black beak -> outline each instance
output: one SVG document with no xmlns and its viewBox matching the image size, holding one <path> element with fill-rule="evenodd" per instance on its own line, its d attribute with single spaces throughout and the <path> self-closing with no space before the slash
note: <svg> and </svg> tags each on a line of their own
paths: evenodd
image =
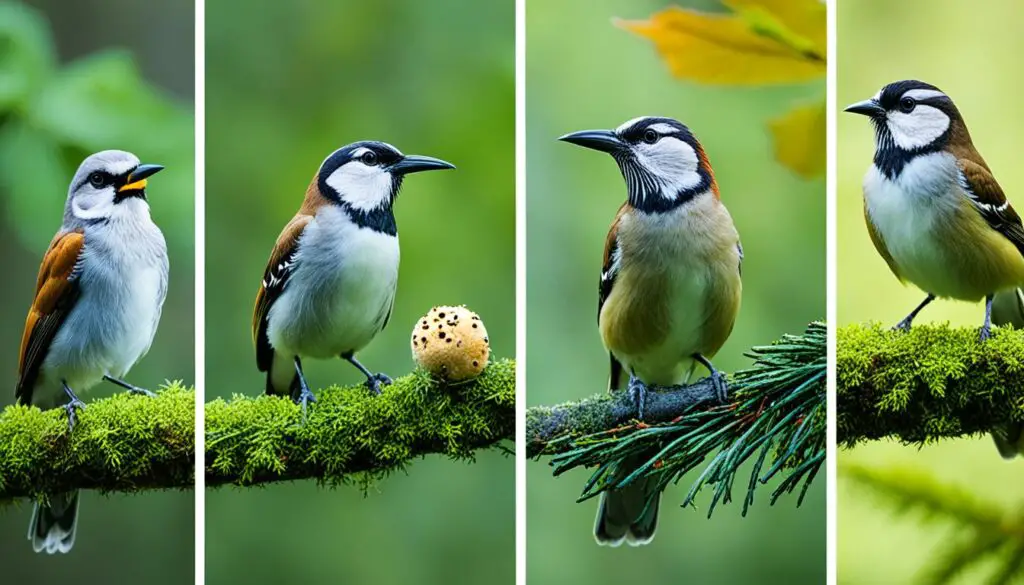
<svg viewBox="0 0 1024 585">
<path fill-rule="evenodd" d="M 561 136 L 559 140 L 578 145 L 587 148 L 610 153 L 619 150 L 625 146 L 614 132 L 607 130 L 587 130 L 568 134 Z"/>
<path fill-rule="evenodd" d="M 874 118 L 884 116 L 886 112 L 884 108 L 879 103 L 873 99 L 870 99 L 852 104 L 846 107 L 844 111 L 863 115 Z"/>
<path fill-rule="evenodd" d="M 450 163 L 440 159 L 426 156 L 408 155 L 389 166 L 390 172 L 401 175 L 425 171 L 451 169 L 457 168 Z"/>
<path fill-rule="evenodd" d="M 148 164 L 139 165 L 131 172 L 126 180 L 124 185 L 117 189 L 118 192 L 133 191 L 143 191 L 147 184 L 146 179 L 156 173 L 164 169 L 162 165 Z"/>
</svg>

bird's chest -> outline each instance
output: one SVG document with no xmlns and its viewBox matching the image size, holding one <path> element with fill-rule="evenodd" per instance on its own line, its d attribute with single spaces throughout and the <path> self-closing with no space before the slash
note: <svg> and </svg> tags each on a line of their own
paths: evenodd
<svg viewBox="0 0 1024 585">
<path fill-rule="evenodd" d="M 621 219 L 617 240 L 622 256 L 615 283 L 600 312 L 600 326 L 604 344 L 619 359 L 644 378 L 656 383 L 676 383 L 687 356 L 697 352 L 713 354 L 722 343 L 708 334 L 708 326 L 717 323 L 718 315 L 728 316 L 727 336 L 739 305 L 739 267 L 738 236 L 727 214 L 720 216 L 713 210 L 698 207 L 682 213 L 653 217 L 638 215 Z"/>
<path fill-rule="evenodd" d="M 397 284 L 400 254 L 398 238 L 366 227 L 360 227 L 344 219 L 321 214 L 306 228 L 294 260 L 294 272 L 283 295 L 272 309 L 270 334 L 272 342 L 277 335 L 283 337 L 284 346 L 293 348 L 299 354 L 314 357 L 326 357 L 360 349 L 383 327 L 391 309 Z"/>
<path fill-rule="evenodd" d="M 957 181 L 958 169 L 952 155 L 937 153 L 918 157 L 908 164 L 896 179 L 889 179 L 872 167 L 866 176 L 864 186 L 865 208 L 867 218 L 889 256 L 899 277 L 915 284 L 927 292 L 940 296 L 973 300 L 991 291 L 995 285 L 988 282 L 992 257 L 990 246 L 1005 246 L 1010 244 L 1003 236 L 988 228 L 980 214 L 974 209 Z M 975 242 L 971 247 L 963 245 L 964 241 Z"/>
<path fill-rule="evenodd" d="M 135 232 L 103 238 L 88 236 L 76 271 L 79 299 L 52 344 L 46 363 L 64 370 L 63 377 L 83 378 L 79 385 L 86 385 L 106 373 L 118 377 L 125 375 L 132 365 L 148 351 L 156 331 L 166 291 L 167 279 L 167 259 L 164 241 L 158 230 Z"/>
</svg>

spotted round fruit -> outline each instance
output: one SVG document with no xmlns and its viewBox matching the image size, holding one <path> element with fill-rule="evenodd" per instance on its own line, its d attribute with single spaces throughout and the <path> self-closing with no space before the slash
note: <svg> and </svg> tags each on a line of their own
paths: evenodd
<svg viewBox="0 0 1024 585">
<path fill-rule="evenodd" d="M 490 353 L 489 340 L 484 324 L 477 314 L 462 306 L 436 306 L 417 322 L 412 333 L 411 346 L 414 360 L 418 365 L 437 377 L 449 381 L 464 381 L 478 376 L 487 365 Z"/>
</svg>

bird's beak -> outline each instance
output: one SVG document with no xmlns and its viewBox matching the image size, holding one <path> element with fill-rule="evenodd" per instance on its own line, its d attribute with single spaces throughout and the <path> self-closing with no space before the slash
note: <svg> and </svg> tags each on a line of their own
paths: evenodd
<svg viewBox="0 0 1024 585">
<path fill-rule="evenodd" d="M 610 153 L 622 148 L 624 144 L 614 132 L 607 130 L 587 130 L 568 134 L 561 136 L 559 140 L 578 145 L 587 148 Z"/>
<path fill-rule="evenodd" d="M 846 107 L 844 111 L 863 115 L 874 118 L 882 116 L 885 114 L 885 110 L 875 99 L 869 99 L 852 104 Z"/>
<path fill-rule="evenodd" d="M 407 174 L 425 171 L 451 169 L 457 168 L 450 163 L 443 160 L 427 156 L 407 155 L 391 165 L 389 169 L 392 173 L 401 174 Z"/>
<path fill-rule="evenodd" d="M 144 190 L 147 184 L 147 178 L 164 169 L 162 165 L 148 164 L 144 164 L 138 166 L 135 170 L 131 172 L 125 184 L 117 190 L 120 193 L 127 191 L 139 191 Z"/>
</svg>

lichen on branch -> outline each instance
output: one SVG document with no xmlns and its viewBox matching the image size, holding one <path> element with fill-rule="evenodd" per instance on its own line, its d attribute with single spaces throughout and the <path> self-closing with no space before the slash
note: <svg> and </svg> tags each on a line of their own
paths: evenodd
<svg viewBox="0 0 1024 585">
<path fill-rule="evenodd" d="M 35 407 L 10 405 L 0 413 L 0 502 L 21 498 L 39 498 L 48 493 L 56 493 L 77 488 L 129 492 L 159 488 L 191 488 L 194 482 L 194 392 L 174 382 L 158 392 L 155 398 L 121 393 L 108 398 L 87 402 L 87 407 L 77 413 L 77 425 L 69 433 L 67 415 L 63 409 L 42 411 Z"/>
<path fill-rule="evenodd" d="M 333 387 L 317 393 L 317 402 L 310 405 L 307 420 L 303 423 L 301 409 L 285 397 L 237 395 L 228 400 L 214 400 L 206 405 L 206 485 L 251 485 L 312 478 L 329 485 L 355 482 L 363 484 L 407 467 L 417 457 L 438 452 L 453 459 L 473 459 L 474 450 L 500 446 L 501 441 L 513 438 L 515 417 L 515 362 L 507 359 L 490 364 L 479 377 L 465 383 L 445 385 L 419 370 L 397 379 L 379 395 L 374 395 L 363 386 Z"/>
<path fill-rule="evenodd" d="M 993 337 L 984 343 L 980 342 L 977 328 L 957 328 L 946 325 L 916 325 L 908 332 L 892 331 L 878 324 L 844 326 L 837 331 L 837 435 L 840 446 L 851 447 L 862 441 L 891 437 L 907 443 L 924 443 L 944 438 L 975 435 L 1012 422 L 1024 423 L 1024 331 L 995 327 Z"/>
</svg>

